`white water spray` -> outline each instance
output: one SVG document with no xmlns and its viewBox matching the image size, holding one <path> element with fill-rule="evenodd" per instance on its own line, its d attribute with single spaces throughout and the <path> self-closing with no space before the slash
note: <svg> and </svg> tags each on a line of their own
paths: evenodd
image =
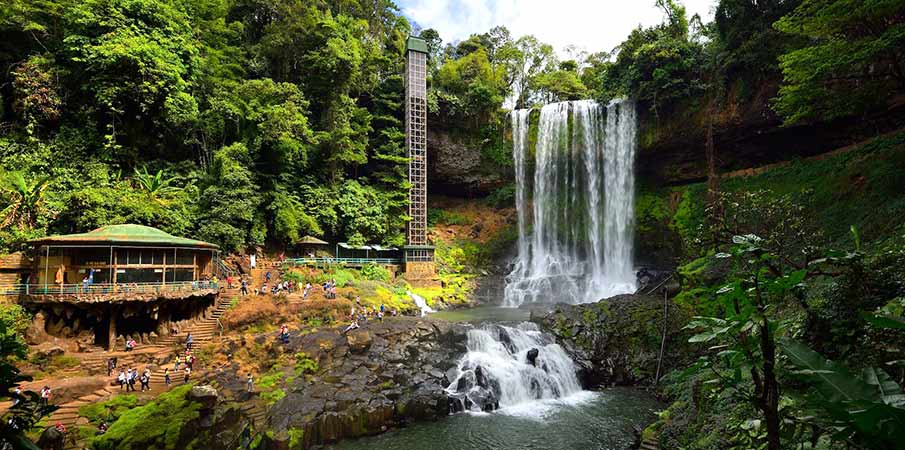
<svg viewBox="0 0 905 450">
<path fill-rule="evenodd" d="M 469 330 L 467 337 L 467 352 L 458 363 L 455 376 L 446 390 L 455 404 L 451 405 L 452 411 L 488 411 L 500 408 L 506 409 L 538 400 L 558 399 L 580 392 L 581 388 L 576 376 L 574 364 L 564 350 L 547 335 L 541 333 L 534 323 L 523 323 L 516 327 L 490 325 L 477 329 Z"/>
<path fill-rule="evenodd" d="M 519 110 L 512 112 L 513 132 L 513 153 L 516 181 L 516 202 L 519 223 L 518 258 L 507 280 L 503 305 L 516 307 L 526 302 L 555 302 L 578 303 L 596 301 L 605 297 L 635 291 L 635 278 L 632 271 L 634 204 L 634 168 L 636 121 L 634 103 L 616 102 L 605 108 L 592 101 L 575 101 L 550 104 L 541 109 L 534 155 L 534 173 L 529 175 L 529 145 L 528 132 L 530 111 Z M 533 191 L 533 202 L 528 198 Z"/>
</svg>

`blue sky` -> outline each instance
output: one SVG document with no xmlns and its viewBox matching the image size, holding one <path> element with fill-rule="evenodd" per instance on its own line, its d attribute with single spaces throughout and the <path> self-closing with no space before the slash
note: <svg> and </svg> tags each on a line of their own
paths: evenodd
<svg viewBox="0 0 905 450">
<path fill-rule="evenodd" d="M 424 28 L 436 28 L 446 43 L 466 38 L 473 33 L 482 33 L 497 25 L 505 25 L 515 37 L 531 33 L 544 42 L 550 43 L 561 52 L 566 45 L 574 45 L 589 52 L 610 51 L 623 40 L 633 28 L 640 24 L 647 26 L 660 23 L 664 17 L 653 0 L 438 0 L 396 0 L 397 4 L 406 16 Z M 698 12 L 707 22 L 712 20 L 715 0 L 684 0 L 689 16 Z"/>
</svg>

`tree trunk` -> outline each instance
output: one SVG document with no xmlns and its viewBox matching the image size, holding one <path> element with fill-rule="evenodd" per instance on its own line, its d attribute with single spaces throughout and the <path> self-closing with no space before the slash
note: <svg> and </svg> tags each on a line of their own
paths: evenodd
<svg viewBox="0 0 905 450">
<path fill-rule="evenodd" d="M 760 408 L 764 414 L 767 430 L 768 450 L 781 450 L 780 433 L 780 419 L 778 410 L 780 391 L 775 372 L 775 344 L 769 329 L 769 324 L 765 316 L 764 325 L 760 327 L 761 343 L 761 350 L 764 358 L 763 367 L 763 389 L 759 403 Z"/>
</svg>

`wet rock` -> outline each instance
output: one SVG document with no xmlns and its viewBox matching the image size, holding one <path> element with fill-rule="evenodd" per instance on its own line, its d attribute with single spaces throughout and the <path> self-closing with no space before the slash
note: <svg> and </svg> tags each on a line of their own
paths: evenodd
<svg viewBox="0 0 905 450">
<path fill-rule="evenodd" d="M 536 348 L 531 348 L 527 353 L 526 358 L 527 360 L 531 365 L 536 367 L 536 360 L 539 354 L 539 350 Z"/>
</svg>

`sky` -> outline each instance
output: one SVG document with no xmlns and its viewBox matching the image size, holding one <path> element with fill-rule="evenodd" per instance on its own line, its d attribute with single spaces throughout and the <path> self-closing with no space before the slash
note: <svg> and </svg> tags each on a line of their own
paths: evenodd
<svg viewBox="0 0 905 450">
<path fill-rule="evenodd" d="M 482 33 L 497 25 L 506 25 L 514 38 L 531 33 L 543 42 L 552 44 L 560 54 L 567 45 L 574 45 L 587 52 L 610 51 L 624 40 L 631 31 L 640 24 L 646 26 L 654 25 L 663 21 L 664 15 L 655 5 L 655 0 L 397 0 L 397 4 L 405 16 L 422 27 L 436 29 L 445 43 L 461 40 L 475 33 Z M 705 23 L 711 21 L 716 0 L 683 0 L 690 17 L 696 13 L 701 15 Z"/>
</svg>

